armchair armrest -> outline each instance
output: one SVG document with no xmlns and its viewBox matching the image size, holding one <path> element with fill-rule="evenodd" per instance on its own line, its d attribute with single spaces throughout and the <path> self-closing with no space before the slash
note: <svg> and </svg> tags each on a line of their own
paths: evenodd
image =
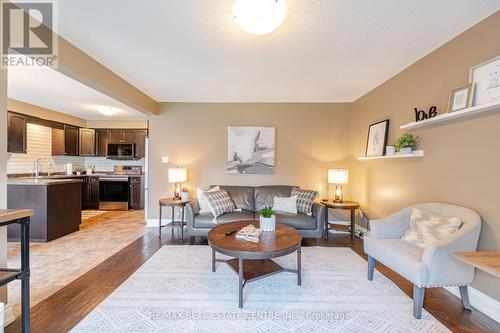
<svg viewBox="0 0 500 333">
<path fill-rule="evenodd" d="M 187 204 L 186 207 L 186 221 L 188 225 L 188 226 L 193 227 L 194 225 L 194 219 L 196 215 L 199 215 L 199 210 L 200 210 L 198 201 L 197 200 L 193 200 L 193 201 Z"/>
<path fill-rule="evenodd" d="M 479 224 L 468 227 L 465 226 L 455 232 L 449 237 L 440 241 L 434 245 L 425 249 L 422 256 L 422 262 L 427 265 L 429 273 L 429 285 L 434 285 L 438 286 L 445 285 L 465 285 L 473 281 L 474 273 L 474 268 L 457 260 L 454 256 L 454 252 L 471 251 L 476 251 L 478 242 L 481 224 Z"/>
<path fill-rule="evenodd" d="M 324 205 L 317 203 L 313 203 L 312 211 L 312 215 L 316 218 L 317 228 L 322 230 L 324 229 L 325 219 L 326 209 Z"/>
<path fill-rule="evenodd" d="M 411 213 L 411 209 L 406 208 L 382 219 L 372 220 L 369 222 L 370 230 L 370 236 L 374 238 L 378 238 L 382 239 L 387 238 L 401 238 L 408 229 L 409 227 Z"/>
</svg>

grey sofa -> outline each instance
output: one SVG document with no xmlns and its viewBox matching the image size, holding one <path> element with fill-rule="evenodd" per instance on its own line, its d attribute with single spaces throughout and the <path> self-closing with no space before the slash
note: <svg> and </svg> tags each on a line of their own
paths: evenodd
<svg viewBox="0 0 500 333">
<path fill-rule="evenodd" d="M 214 217 L 211 213 L 199 214 L 199 205 L 197 199 L 186 206 L 186 217 L 188 232 L 191 237 L 196 236 L 206 236 L 211 228 L 219 224 L 238 221 L 249 220 L 258 220 L 259 217 L 257 212 L 266 206 L 273 206 L 274 196 L 281 197 L 290 197 L 293 186 L 261 186 L 257 187 L 247 186 L 226 186 L 220 185 L 221 188 L 227 191 L 235 204 L 236 208 L 242 210 L 224 214 L 217 218 L 217 224 L 212 223 Z M 314 202 L 312 216 L 301 214 L 277 214 L 277 222 L 289 225 L 298 230 L 304 238 L 316 238 L 318 242 L 324 232 L 325 210 L 325 206 Z"/>
<path fill-rule="evenodd" d="M 364 236 L 364 249 L 368 257 L 368 281 L 373 279 L 375 261 L 378 261 L 393 270 L 413 283 L 413 314 L 416 319 L 421 319 L 425 288 L 449 286 L 458 286 L 460 291 L 464 308 L 471 310 L 466 286 L 471 283 L 474 277 L 474 268 L 455 259 L 453 253 L 463 251 L 475 251 L 477 246 L 481 227 L 481 218 L 476 212 L 468 208 L 444 203 L 421 203 L 403 209 L 383 219 L 370 221 L 370 232 Z M 462 227 L 448 238 L 440 241 L 433 246 L 422 249 L 406 241 L 401 238 L 410 227 L 411 208 L 417 208 L 446 217 L 459 217 L 462 222 Z"/>
</svg>

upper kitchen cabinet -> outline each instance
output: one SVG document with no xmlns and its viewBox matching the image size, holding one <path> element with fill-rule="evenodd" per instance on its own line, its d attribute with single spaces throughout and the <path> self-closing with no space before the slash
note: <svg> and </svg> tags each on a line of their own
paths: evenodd
<svg viewBox="0 0 500 333">
<path fill-rule="evenodd" d="M 138 158 L 144 158 L 145 156 L 145 141 L 148 134 L 148 132 L 145 128 L 144 130 L 135 130 L 135 145 L 136 143 L 135 150 L 135 157 Z"/>
<path fill-rule="evenodd" d="M 84 128 L 80 128 L 79 131 L 79 155 L 82 156 L 94 156 L 95 154 L 95 131 L 92 129 Z"/>
<path fill-rule="evenodd" d="M 109 139 L 109 131 L 106 129 L 96 129 L 95 132 L 95 156 L 104 157 L 108 156 L 107 155 L 107 147 Z"/>
<path fill-rule="evenodd" d="M 72 156 L 78 156 L 79 154 L 79 128 L 74 126 L 68 125 L 64 125 L 65 139 L 65 155 Z"/>
<path fill-rule="evenodd" d="M 109 132 L 109 143 L 134 143 L 135 137 L 135 131 L 132 129 L 110 129 Z"/>
<path fill-rule="evenodd" d="M 65 131 L 62 129 L 52 128 L 52 155 L 54 156 L 61 155 L 65 155 Z"/>
<path fill-rule="evenodd" d="M 23 115 L 18 114 L 9 112 L 8 115 L 8 152 L 15 153 L 27 153 L 27 118 Z"/>
</svg>

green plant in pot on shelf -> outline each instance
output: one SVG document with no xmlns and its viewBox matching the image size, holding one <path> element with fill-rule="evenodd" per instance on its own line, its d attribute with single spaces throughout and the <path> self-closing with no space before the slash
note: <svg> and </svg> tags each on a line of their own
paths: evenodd
<svg viewBox="0 0 500 333">
<path fill-rule="evenodd" d="M 396 140 L 395 145 L 396 149 L 402 154 L 411 154 L 413 150 L 415 150 L 417 146 L 419 138 L 418 136 L 413 136 L 412 134 L 408 133 L 404 134 Z"/>
<path fill-rule="evenodd" d="M 273 231 L 275 230 L 276 224 L 276 214 L 272 207 L 265 207 L 259 211 L 260 219 L 260 227 L 264 232 Z"/>
</svg>

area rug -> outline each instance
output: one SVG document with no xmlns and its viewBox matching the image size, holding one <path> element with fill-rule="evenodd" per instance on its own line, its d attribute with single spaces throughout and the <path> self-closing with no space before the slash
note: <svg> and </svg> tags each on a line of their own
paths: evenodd
<svg viewBox="0 0 500 333">
<path fill-rule="evenodd" d="M 377 271 L 373 281 L 367 281 L 367 263 L 348 248 L 306 247 L 302 249 L 302 286 L 297 286 L 296 274 L 282 273 L 248 283 L 244 290 L 244 309 L 238 309 L 237 297 L 238 291 L 237 276 L 225 263 L 217 263 L 217 272 L 211 273 L 211 249 L 207 246 L 164 246 L 90 314 L 74 328 L 73 332 L 310 332 L 450 332 L 424 309 L 421 321 L 412 317 L 412 300 L 391 281 Z M 296 264 L 296 255 L 291 255 L 276 259 L 282 266 L 294 268 Z"/>
</svg>

